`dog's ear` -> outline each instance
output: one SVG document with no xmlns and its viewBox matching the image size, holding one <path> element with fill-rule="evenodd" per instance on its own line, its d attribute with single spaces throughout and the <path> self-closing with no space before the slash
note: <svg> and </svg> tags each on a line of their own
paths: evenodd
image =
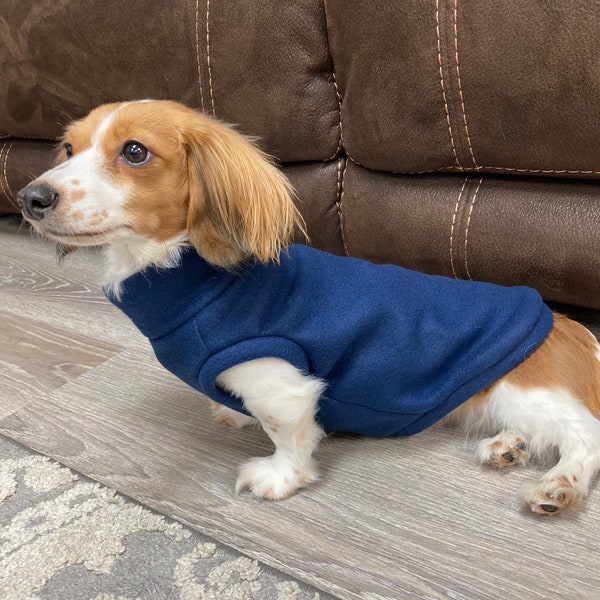
<svg viewBox="0 0 600 600">
<path fill-rule="evenodd" d="M 190 240 L 200 255 L 215 266 L 229 268 L 248 260 L 264 263 L 279 259 L 280 250 L 289 243 L 295 230 L 304 233 L 303 221 L 293 202 L 293 190 L 288 180 L 275 166 L 249 139 L 223 124 L 208 117 L 198 114 L 193 126 L 185 129 L 183 142 L 186 147 L 189 188 L 189 201 L 187 225 Z"/>
</svg>

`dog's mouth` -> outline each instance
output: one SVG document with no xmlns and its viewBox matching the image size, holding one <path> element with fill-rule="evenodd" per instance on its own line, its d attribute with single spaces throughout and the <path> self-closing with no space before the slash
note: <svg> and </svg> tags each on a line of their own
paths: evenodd
<svg viewBox="0 0 600 600">
<path fill-rule="evenodd" d="M 115 236 L 121 233 L 130 231 L 130 227 L 126 225 L 121 225 L 100 230 L 79 230 L 81 231 L 66 230 L 45 226 L 38 222 L 32 223 L 39 234 L 53 241 L 65 246 L 86 246 L 101 245 L 107 242 Z"/>
</svg>

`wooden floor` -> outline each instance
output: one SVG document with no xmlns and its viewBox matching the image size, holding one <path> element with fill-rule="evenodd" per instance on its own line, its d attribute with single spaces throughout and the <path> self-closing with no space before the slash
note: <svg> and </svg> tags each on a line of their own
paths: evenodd
<svg viewBox="0 0 600 600">
<path fill-rule="evenodd" d="M 146 342 L 121 313 L 108 304 L 93 281 L 98 258 L 94 252 L 78 252 L 58 265 L 51 247 L 35 239 L 15 218 L 0 218 L 0 432 L 217 539 L 341 598 L 494 599 L 600 599 L 600 485 L 592 493 L 584 510 L 562 518 L 538 518 L 521 509 L 518 498 L 519 487 L 542 471 L 535 466 L 500 472 L 478 466 L 472 458 L 473 445 L 438 427 L 409 439 L 372 440 L 345 436 L 330 437 L 318 450 L 322 481 L 288 500 L 276 504 L 234 494 L 236 465 L 248 457 L 269 454 L 272 446 L 261 430 L 230 431 L 212 423 L 204 400 L 159 367 Z"/>
</svg>

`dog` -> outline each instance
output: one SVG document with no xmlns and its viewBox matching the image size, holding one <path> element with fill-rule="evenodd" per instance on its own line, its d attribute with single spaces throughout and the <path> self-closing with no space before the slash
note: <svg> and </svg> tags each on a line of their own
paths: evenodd
<svg viewBox="0 0 600 600">
<path fill-rule="evenodd" d="M 306 233 L 289 181 L 255 143 L 229 126 L 174 102 L 145 100 L 104 105 L 67 127 L 55 166 L 21 190 L 17 197 L 24 216 L 38 234 L 55 242 L 63 255 L 83 246 L 101 246 L 104 258 L 100 281 L 107 296 L 128 315 L 150 340 L 161 363 L 211 398 L 213 417 L 219 422 L 236 428 L 259 422 L 275 445 L 274 455 L 252 459 L 241 466 L 236 488 L 266 499 L 284 499 L 318 478 L 313 454 L 326 430 L 339 430 L 377 436 L 411 435 L 438 421 L 458 424 L 468 435 L 488 436 L 478 444 L 479 461 L 505 468 L 557 451 L 559 462 L 522 492 L 522 501 L 535 513 L 554 516 L 581 503 L 600 467 L 600 347 L 594 336 L 581 325 L 547 308 L 531 288 L 511 288 L 419 274 L 390 265 L 375 265 L 353 258 L 332 256 L 292 242 L 293 235 Z"/>
</svg>

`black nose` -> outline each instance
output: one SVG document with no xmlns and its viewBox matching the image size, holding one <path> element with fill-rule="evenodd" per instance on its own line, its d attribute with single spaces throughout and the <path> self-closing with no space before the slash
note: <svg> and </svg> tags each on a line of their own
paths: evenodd
<svg viewBox="0 0 600 600">
<path fill-rule="evenodd" d="M 34 220 L 42 220 L 46 214 L 54 210 L 59 200 L 59 194 L 54 188 L 47 184 L 43 183 L 36 184 L 32 183 L 17 193 L 17 201 L 23 211 L 26 218 Z"/>
</svg>

